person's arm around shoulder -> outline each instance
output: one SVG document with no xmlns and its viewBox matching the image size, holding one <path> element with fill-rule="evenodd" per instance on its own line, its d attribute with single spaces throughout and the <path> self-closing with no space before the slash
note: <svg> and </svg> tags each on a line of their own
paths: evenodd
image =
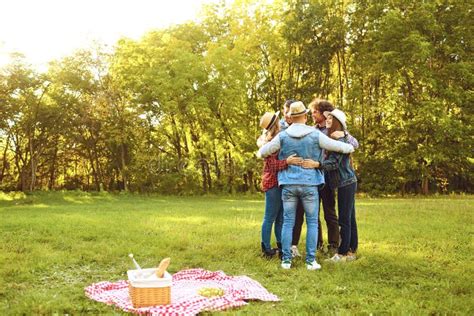
<svg viewBox="0 0 474 316">
<path fill-rule="evenodd" d="M 346 154 L 352 153 L 354 151 L 354 147 L 341 141 L 337 141 L 330 138 L 322 133 L 320 133 L 319 136 L 319 146 L 324 149 L 334 152 L 338 152 Z"/>
<path fill-rule="evenodd" d="M 276 173 L 288 167 L 288 162 L 286 159 L 282 160 L 279 160 L 277 156 L 277 154 L 272 154 L 265 158 L 266 165 L 269 171 L 273 173 Z"/>
<path fill-rule="evenodd" d="M 339 166 L 339 162 L 338 158 L 341 154 L 332 152 L 329 157 L 322 162 L 317 161 L 310 159 L 304 159 L 301 165 L 303 168 L 316 169 L 321 169 L 326 171 L 339 169 L 338 168 Z"/>
<path fill-rule="evenodd" d="M 304 160 L 300 157 L 296 156 L 296 154 L 293 154 L 286 158 L 287 159 L 279 160 L 278 158 L 271 155 L 266 158 L 267 159 L 267 163 L 270 171 L 275 173 L 285 169 L 290 165 L 301 165 L 302 161 Z"/>
<path fill-rule="evenodd" d="M 256 155 L 260 158 L 265 158 L 270 155 L 276 152 L 280 149 L 280 139 L 279 135 L 276 135 L 271 141 L 261 147 L 258 151 Z"/>
</svg>

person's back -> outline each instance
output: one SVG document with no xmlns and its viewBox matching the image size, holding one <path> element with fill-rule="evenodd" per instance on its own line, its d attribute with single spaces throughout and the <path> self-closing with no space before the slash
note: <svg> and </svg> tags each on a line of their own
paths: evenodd
<svg viewBox="0 0 474 316">
<path fill-rule="evenodd" d="M 321 160 L 321 156 L 322 152 L 319 146 L 319 138 L 320 132 L 309 126 L 299 123 L 294 123 L 286 130 L 280 133 L 280 137 L 281 149 L 279 155 L 279 159 L 285 159 L 291 155 L 294 154 L 304 159 Z M 324 183 L 324 179 L 321 170 L 304 168 L 297 165 L 291 165 L 288 169 L 282 170 L 278 175 L 278 181 L 280 185 L 289 185 L 293 184 L 298 185 L 318 185 Z"/>
</svg>

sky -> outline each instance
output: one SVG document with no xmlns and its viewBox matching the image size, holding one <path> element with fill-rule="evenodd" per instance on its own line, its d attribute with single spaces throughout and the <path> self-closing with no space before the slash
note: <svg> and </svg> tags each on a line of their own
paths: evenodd
<svg viewBox="0 0 474 316">
<path fill-rule="evenodd" d="M 205 3 L 219 2 L 216 0 L 69 0 L 0 0 L 0 66 L 4 65 L 9 62 L 11 52 L 19 52 L 24 54 L 29 62 L 39 68 L 45 68 L 49 61 L 71 54 L 75 49 L 90 47 L 95 40 L 111 46 L 121 37 L 140 38 L 143 34 L 152 29 L 161 28 L 195 19 L 201 7 Z"/>
</svg>

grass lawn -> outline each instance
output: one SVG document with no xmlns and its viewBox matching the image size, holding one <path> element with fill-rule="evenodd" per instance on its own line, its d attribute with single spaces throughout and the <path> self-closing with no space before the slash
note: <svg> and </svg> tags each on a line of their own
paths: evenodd
<svg viewBox="0 0 474 316">
<path fill-rule="evenodd" d="M 290 271 L 280 270 L 278 259 L 266 260 L 260 256 L 260 229 L 264 205 L 263 196 L 213 197 L 176 197 L 98 194 L 72 192 L 68 193 L 37 193 L 33 195 L 0 194 L 0 315 L 39 314 L 121 314 L 117 309 L 85 298 L 83 288 L 91 283 L 107 280 L 113 281 L 126 278 L 126 270 L 133 268 L 127 254 L 134 253 L 137 260 L 144 267 L 156 266 L 161 259 L 168 256 L 172 258 L 170 272 L 196 267 L 212 270 L 221 270 L 230 275 L 246 275 L 258 281 L 271 292 L 279 296 L 282 302 L 253 302 L 229 313 L 256 314 L 382 314 L 474 314 L 474 265 L 473 261 L 474 197 L 466 196 L 397 199 L 393 198 L 375 199 L 359 198 L 356 205 L 359 231 L 359 260 L 348 264 L 334 265 L 324 263 L 321 271 L 306 271 L 303 260 L 297 260 Z"/>
</svg>

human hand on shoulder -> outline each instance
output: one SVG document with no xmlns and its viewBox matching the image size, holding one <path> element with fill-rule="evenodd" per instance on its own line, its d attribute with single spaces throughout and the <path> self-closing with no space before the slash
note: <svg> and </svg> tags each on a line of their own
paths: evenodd
<svg viewBox="0 0 474 316">
<path fill-rule="evenodd" d="M 346 132 L 344 131 L 335 131 L 329 136 L 334 139 L 339 139 L 346 136 Z"/>
</svg>

